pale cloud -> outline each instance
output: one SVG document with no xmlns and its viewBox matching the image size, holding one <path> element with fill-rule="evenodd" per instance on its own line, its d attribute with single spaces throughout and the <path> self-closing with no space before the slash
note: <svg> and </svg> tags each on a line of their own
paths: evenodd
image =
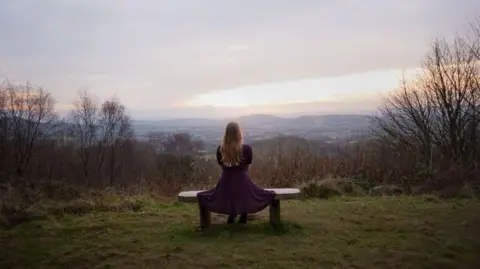
<svg viewBox="0 0 480 269">
<path fill-rule="evenodd" d="M 240 45 L 232 45 L 228 46 L 228 50 L 237 51 L 242 51 L 250 49 L 248 45 L 244 45 L 238 44 Z"/>
<path fill-rule="evenodd" d="M 41 1 L 19 0 L 13 1 L 1 0 L 0 15 L 0 76 L 16 81 L 30 81 L 51 91 L 60 104 L 70 104 L 76 96 L 77 90 L 85 87 L 102 99 L 115 95 L 133 111 L 163 111 L 180 106 L 192 99 L 234 89 L 247 90 L 251 87 L 272 91 L 261 85 L 288 85 L 316 79 L 335 78 L 385 70 L 397 70 L 418 66 L 429 48 L 430 41 L 439 34 L 451 38 L 454 33 L 462 30 L 480 9 L 480 2 L 473 0 L 456 1 L 448 0 L 415 0 L 395 1 L 373 0 L 360 1 L 352 0 L 330 1 L 312 0 L 292 1 L 288 0 L 240 1 L 208 0 L 169 0 L 164 1 L 146 0 L 47 0 Z M 299 97 L 283 93 L 278 97 L 304 100 L 299 90 Z M 315 96 L 329 96 L 328 90 L 319 87 Z M 290 86 L 279 86 L 290 92 Z"/>
</svg>

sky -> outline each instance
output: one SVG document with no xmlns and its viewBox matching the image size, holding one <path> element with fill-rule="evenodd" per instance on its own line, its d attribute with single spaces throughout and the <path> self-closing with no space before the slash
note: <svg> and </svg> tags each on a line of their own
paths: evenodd
<svg viewBox="0 0 480 269">
<path fill-rule="evenodd" d="M 57 110 L 65 112 L 69 109 L 80 89 L 87 89 L 100 100 L 115 96 L 123 103 L 134 118 L 223 117 L 257 113 L 287 115 L 293 114 L 350 113 L 366 113 L 376 109 L 385 95 L 399 85 L 402 74 L 415 74 L 435 37 L 442 36 L 450 38 L 468 28 L 468 23 L 480 15 L 480 0 L 300 0 L 296 1 L 284 0 L 128 0 L 0 0 L 0 78 L 20 83 L 28 81 L 51 92 L 57 101 Z"/>
</svg>

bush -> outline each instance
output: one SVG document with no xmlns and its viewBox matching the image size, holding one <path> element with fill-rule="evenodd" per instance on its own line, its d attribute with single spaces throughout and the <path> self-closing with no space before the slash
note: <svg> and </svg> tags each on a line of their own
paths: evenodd
<svg viewBox="0 0 480 269">
<path fill-rule="evenodd" d="M 64 203 L 58 203 L 43 208 L 43 210 L 49 214 L 60 215 L 70 214 L 71 215 L 83 215 L 92 213 L 107 212 L 131 212 L 129 211 L 137 212 L 153 202 L 149 197 L 141 196 L 132 196 L 110 195 L 104 195 L 106 196 L 88 197 L 84 197 L 80 199 L 74 200 Z"/>
<path fill-rule="evenodd" d="M 432 194 L 425 194 L 422 196 L 425 202 L 429 202 L 436 203 L 440 202 L 440 198 L 436 195 Z"/>
<path fill-rule="evenodd" d="M 465 183 L 457 190 L 456 197 L 457 198 L 462 198 L 473 199 L 477 197 L 477 190 L 471 184 Z"/>
<path fill-rule="evenodd" d="M 117 191 L 113 189 L 109 189 L 86 192 L 78 198 L 64 201 L 56 199 L 49 199 L 44 196 L 39 196 L 35 200 L 30 196 L 26 196 L 21 194 L 20 190 L 8 185 L 1 186 L 2 194 L 0 201 L 0 227 L 12 228 L 24 222 L 43 219 L 50 215 L 58 216 L 69 215 L 76 215 L 80 216 L 92 213 L 105 212 L 120 212 L 139 211 L 145 207 L 154 203 L 153 199 L 148 196 L 136 195 L 131 195 Z M 30 191 L 36 193 L 37 191 Z"/>
<path fill-rule="evenodd" d="M 308 182 L 301 186 L 301 190 L 303 194 L 306 198 L 318 198 L 327 199 L 334 196 L 341 196 L 345 195 L 350 196 L 360 196 L 365 194 L 363 189 L 359 186 L 352 180 L 347 178 L 333 177 L 328 177 L 322 180 L 315 180 Z"/>
<path fill-rule="evenodd" d="M 394 185 L 382 185 L 371 188 L 369 191 L 369 195 L 376 196 L 383 196 L 400 195 L 404 193 L 403 189 L 398 186 Z"/>
</svg>

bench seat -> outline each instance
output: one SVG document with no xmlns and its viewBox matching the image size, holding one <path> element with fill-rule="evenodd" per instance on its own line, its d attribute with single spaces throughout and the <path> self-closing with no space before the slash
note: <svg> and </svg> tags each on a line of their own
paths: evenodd
<svg viewBox="0 0 480 269">
<path fill-rule="evenodd" d="M 269 207 L 270 215 L 270 223 L 273 227 L 279 225 L 281 221 L 280 216 L 280 200 L 289 200 L 300 199 L 301 191 L 296 188 L 272 188 L 267 190 L 274 191 L 276 194 L 275 198 L 272 202 Z M 178 194 L 178 201 L 186 203 L 198 203 L 197 194 L 203 190 L 196 190 L 194 191 L 183 191 Z M 200 224 L 202 230 L 210 226 L 211 213 L 204 208 L 199 205 L 200 215 Z"/>
</svg>

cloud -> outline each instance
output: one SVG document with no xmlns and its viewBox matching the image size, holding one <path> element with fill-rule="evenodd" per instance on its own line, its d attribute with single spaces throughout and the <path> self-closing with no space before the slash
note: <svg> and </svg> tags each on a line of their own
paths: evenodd
<svg viewBox="0 0 480 269">
<path fill-rule="evenodd" d="M 228 46 L 228 50 L 237 51 L 242 51 L 250 49 L 248 45 L 244 45 L 238 44 L 240 45 L 232 45 Z"/>
<path fill-rule="evenodd" d="M 313 78 L 276 83 L 253 85 L 204 93 L 196 96 L 186 103 L 187 106 L 245 107 L 255 105 L 270 105 L 291 104 L 318 101 L 334 102 L 339 98 L 350 97 L 358 95 L 386 93 L 398 87 L 403 76 L 409 81 L 421 72 L 421 68 L 410 68 L 405 70 L 397 69 L 376 71 L 332 77 L 322 78 Z"/>
<path fill-rule="evenodd" d="M 327 1 L 309 0 L 292 2 L 288 0 L 240 1 L 206 0 L 169 0 L 165 1 L 143 0 L 134 1 L 118 0 L 50 0 L 40 1 L 3 1 L 0 11 L 0 77 L 42 85 L 51 92 L 60 103 L 69 103 L 75 98 L 77 89 L 87 87 L 101 98 L 115 95 L 132 109 L 162 110 L 184 103 L 196 96 L 219 90 L 315 78 L 335 77 L 378 70 L 400 69 L 419 65 L 429 47 L 430 40 L 439 34 L 449 36 L 466 25 L 480 7 L 480 2 L 473 0 L 462 1 L 462 5 L 450 0 L 398 1 L 367 0 L 363 1 Z"/>
</svg>

